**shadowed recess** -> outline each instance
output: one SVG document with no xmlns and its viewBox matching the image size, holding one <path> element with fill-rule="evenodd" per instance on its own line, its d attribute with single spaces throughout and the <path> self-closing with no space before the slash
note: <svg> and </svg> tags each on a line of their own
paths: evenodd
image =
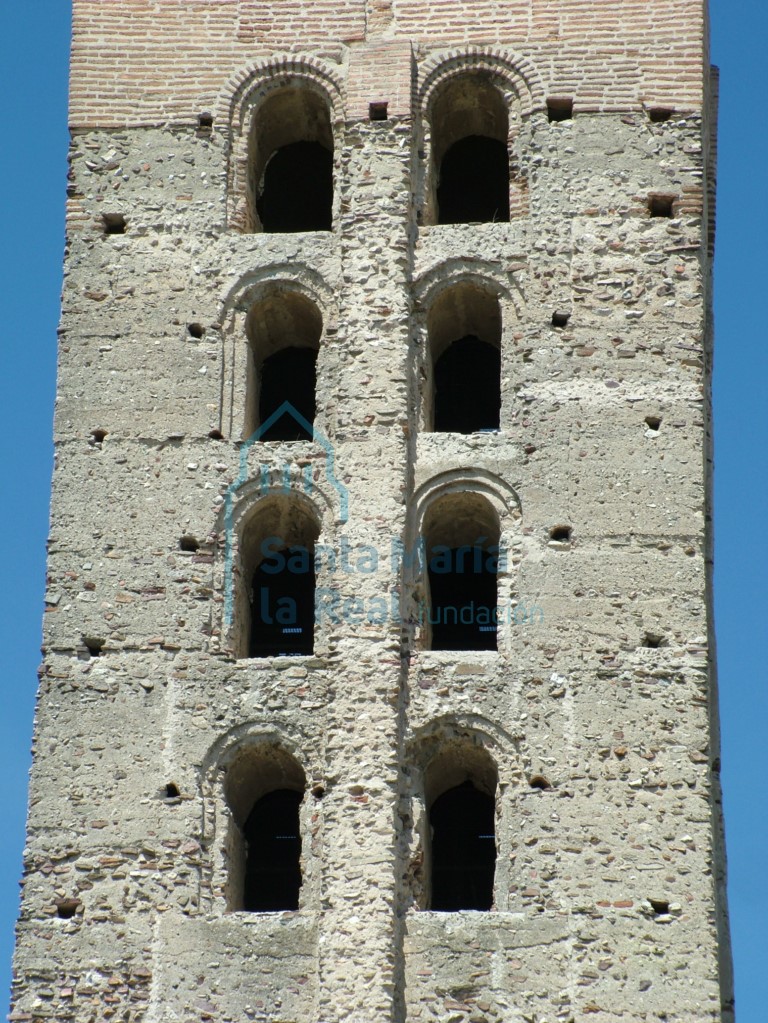
<svg viewBox="0 0 768 1023">
<path fill-rule="evenodd" d="M 322 317 L 316 305 L 309 299 L 296 291 L 275 287 L 251 305 L 246 322 L 246 332 L 249 342 L 246 388 L 247 395 L 243 433 L 244 440 L 250 437 L 286 401 L 312 426 L 316 411 L 316 365 L 323 324 Z M 311 439 L 311 432 L 296 418 L 286 412 L 258 436 L 261 441 L 287 441 Z"/>
<path fill-rule="evenodd" d="M 255 204 L 264 232 L 285 233 L 316 231 L 331 231 L 332 224 L 333 155 L 318 142 L 299 141 L 282 147 L 271 156 L 265 170 L 260 195 Z"/>
<path fill-rule="evenodd" d="M 478 494 L 465 492 L 444 496 L 431 506 L 425 519 L 424 535 L 427 563 L 429 602 L 427 613 L 431 650 L 497 650 L 497 582 L 500 530 L 495 513 L 486 499 Z"/>
<path fill-rule="evenodd" d="M 477 72 L 456 76 L 440 90 L 432 106 L 430 117 L 437 223 L 452 224 L 509 220 L 510 210 L 509 199 L 510 177 L 508 149 L 509 115 L 505 99 L 488 76 Z"/>
<path fill-rule="evenodd" d="M 246 859 L 244 881 L 243 910 L 253 912 L 298 910 L 299 891 L 302 883 L 300 863 L 301 841 L 299 826 L 299 809 L 303 793 L 289 789 L 280 789 L 267 794 L 256 802 L 245 823 L 243 830 L 246 843 Z"/>
<path fill-rule="evenodd" d="M 443 224 L 508 221 L 510 216 L 509 193 L 509 169 L 506 142 L 482 136 L 472 135 L 460 140 L 449 148 L 442 160 L 437 191 L 438 223 Z"/>
<path fill-rule="evenodd" d="M 452 343 L 435 364 L 435 397 L 434 428 L 436 432 L 452 432 L 466 434 L 483 430 L 498 430 L 500 409 L 500 349 L 470 334 Z"/>
<path fill-rule="evenodd" d="M 309 87 L 288 86 L 277 90 L 264 101 L 255 112 L 249 138 L 250 230 L 280 233 L 331 230 L 333 203 L 333 139 L 327 99 Z"/>
<path fill-rule="evenodd" d="M 261 368 L 261 384 L 259 400 L 259 421 L 265 423 L 286 400 L 309 424 L 314 422 L 316 406 L 315 396 L 317 351 L 309 348 L 287 347 L 265 359 Z M 260 434 L 261 441 L 282 441 L 311 440 L 312 434 L 292 415 L 284 414 Z"/>
<path fill-rule="evenodd" d="M 241 657 L 293 656 L 313 653 L 314 633 L 315 572 L 314 551 L 320 527 L 308 509 L 296 498 L 286 495 L 277 495 L 262 500 L 246 523 L 240 538 L 240 570 L 248 585 L 238 588 L 236 607 L 235 645 Z"/>
<path fill-rule="evenodd" d="M 443 290 L 432 303 L 427 316 L 427 328 L 432 365 L 432 385 L 434 392 L 432 428 L 437 432 L 470 433 L 483 430 L 498 430 L 500 425 L 501 356 L 500 351 L 502 322 L 498 295 L 475 283 L 462 281 Z M 429 425 L 428 411 L 424 422 Z"/>
<path fill-rule="evenodd" d="M 465 739 L 448 742 L 428 764 L 424 777 L 424 792 L 430 825 L 425 846 L 426 863 L 430 880 L 427 906 L 435 911 L 488 910 L 492 908 L 496 857 L 495 808 L 498 774 L 494 760 L 483 747 Z"/>
</svg>

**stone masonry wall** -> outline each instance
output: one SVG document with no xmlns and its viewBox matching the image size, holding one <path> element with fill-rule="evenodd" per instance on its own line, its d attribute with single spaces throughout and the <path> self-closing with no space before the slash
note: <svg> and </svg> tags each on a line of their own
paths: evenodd
<svg viewBox="0 0 768 1023">
<path fill-rule="evenodd" d="M 713 150 L 702 0 L 588 2 L 392 0 L 197 0 L 75 0 L 71 103 L 72 139 L 45 626 L 12 1022 L 361 1023 L 726 1022 L 732 1020 L 720 815 L 714 667 L 709 658 L 709 309 Z M 237 587 L 248 516 L 285 487 L 318 521 L 323 548 L 354 553 L 319 568 L 318 587 L 335 596 L 319 608 L 312 657 L 236 658 L 238 620 L 228 617 L 228 579 Z M 333 232 L 248 235 L 237 230 L 251 107 L 274 86 L 309 84 L 327 94 L 335 143 Z M 499 651 L 430 651 L 415 609 L 424 580 L 391 552 L 411 548 L 433 503 L 457 492 L 482 493 L 497 514 L 509 564 L 499 578 Z M 452 73 L 480 73 L 502 83 L 514 106 L 509 147 L 525 199 L 508 223 L 424 226 L 430 183 L 429 102 Z M 285 750 L 308 780 L 301 809 L 303 882 L 298 913 L 228 912 L 231 815 L 223 793 L 227 767 L 242 748 Z M 476 747 L 497 767 L 495 904 L 490 912 L 424 910 L 427 767 L 438 751 Z M 310 296 L 322 316 L 315 441 L 244 444 L 247 310 L 259 288 L 276 286 Z M 501 307 L 501 431 L 466 435 L 427 432 L 430 307 L 446 287 L 464 281 L 489 288 Z M 549 97 L 574 98 L 572 119 L 549 121 Z M 652 195 L 672 198 L 672 216 L 650 216 Z M 229 562 L 227 508 L 232 498 L 236 561 Z M 389 102 L 386 120 L 368 120 L 370 102 Z M 373 570 L 360 568 L 354 552 L 377 551 Z M 571 527 L 567 540 L 550 539 L 556 525 Z"/>
</svg>

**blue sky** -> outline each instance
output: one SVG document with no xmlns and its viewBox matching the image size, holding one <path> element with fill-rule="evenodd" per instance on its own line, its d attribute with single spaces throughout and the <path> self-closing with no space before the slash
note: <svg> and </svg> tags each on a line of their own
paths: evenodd
<svg viewBox="0 0 768 1023">
<path fill-rule="evenodd" d="M 736 974 L 738 1023 L 766 1023 L 768 963 L 768 689 L 766 674 L 768 543 L 761 530 L 768 522 L 768 344 L 766 258 L 768 223 L 765 185 L 768 147 L 761 117 L 768 88 L 765 47 L 768 36 L 768 4 L 763 0 L 711 0 L 713 59 L 721 68 L 720 148 L 716 280 L 715 439 L 716 607 L 723 742 L 723 770 L 729 862 L 729 893 Z M 0 6 L 0 72 L 3 101 L 0 149 L 0 279 L 3 283 L 2 372 L 0 376 L 0 531 L 5 543 L 0 604 L 0 649 L 7 651 L 6 667 L 0 679 L 0 791 L 3 827 L 0 836 L 0 1014 L 5 1012 L 23 838 L 27 776 L 39 652 L 52 449 L 51 432 L 61 268 L 67 143 L 66 111 L 69 5 L 65 0 L 29 0 L 17 5 L 7 1 Z"/>
</svg>

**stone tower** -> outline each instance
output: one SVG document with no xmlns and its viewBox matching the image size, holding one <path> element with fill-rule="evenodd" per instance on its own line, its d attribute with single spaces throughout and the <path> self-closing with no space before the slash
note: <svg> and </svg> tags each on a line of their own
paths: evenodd
<svg viewBox="0 0 768 1023">
<path fill-rule="evenodd" d="M 713 244 L 716 80 L 709 68 L 704 0 L 430 0 L 75 0 L 71 95 L 72 146 L 45 633 L 12 1020 L 149 1023 L 505 1023 L 732 1020 L 710 594 L 710 275 Z"/>
</svg>

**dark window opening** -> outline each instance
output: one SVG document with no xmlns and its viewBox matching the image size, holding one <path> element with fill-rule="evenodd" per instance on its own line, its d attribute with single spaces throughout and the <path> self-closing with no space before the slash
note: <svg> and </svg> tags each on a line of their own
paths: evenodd
<svg viewBox="0 0 768 1023">
<path fill-rule="evenodd" d="M 661 421 L 661 417 L 655 416 L 649 416 L 645 418 L 645 422 L 649 430 L 656 432 L 660 429 Z"/>
<path fill-rule="evenodd" d="M 192 534 L 184 534 L 179 541 L 179 546 L 180 550 L 188 552 L 197 552 L 200 546 L 199 542 Z"/>
<path fill-rule="evenodd" d="M 648 110 L 648 114 L 649 118 L 652 123 L 661 123 L 665 122 L 671 118 L 673 112 L 672 108 L 654 107 Z"/>
<path fill-rule="evenodd" d="M 388 102 L 372 102 L 369 106 L 369 119 L 372 121 L 387 121 Z"/>
<path fill-rule="evenodd" d="M 213 125 L 213 116 L 209 111 L 205 111 L 198 114 L 197 125 L 198 130 L 202 132 L 210 132 Z"/>
<path fill-rule="evenodd" d="M 650 898 L 649 901 L 655 915 L 664 915 L 668 914 L 670 905 L 667 900 L 663 900 Z"/>
<path fill-rule="evenodd" d="M 107 435 L 107 431 L 101 428 L 97 428 L 92 431 L 91 436 L 93 443 L 103 443 Z"/>
<path fill-rule="evenodd" d="M 204 335 L 205 331 L 204 327 L 200 324 L 195 322 L 188 325 L 188 332 L 189 336 L 195 339 L 202 339 Z"/>
<path fill-rule="evenodd" d="M 169 782 L 165 785 L 164 792 L 164 799 L 175 799 L 180 798 L 180 791 L 178 785 L 173 782 Z"/>
<path fill-rule="evenodd" d="M 333 197 L 333 158 L 334 142 L 327 94 L 312 87 L 298 87 L 286 85 L 268 92 L 255 109 L 248 140 L 248 209 L 245 229 L 266 232 L 289 233 L 332 229 Z"/>
<path fill-rule="evenodd" d="M 548 120 L 551 122 L 560 122 L 572 119 L 573 115 L 573 99 L 569 97 L 552 97 L 547 99 L 547 106 Z"/>
<path fill-rule="evenodd" d="M 509 200 L 509 162 L 506 142 L 486 136 L 471 135 L 459 140 L 449 147 L 441 161 L 437 191 L 438 224 L 454 224 L 480 222 L 508 221 L 510 213 Z"/>
<path fill-rule="evenodd" d="M 240 537 L 238 570 L 242 584 L 236 588 L 234 615 L 236 625 L 232 635 L 238 657 L 257 658 L 313 654 L 314 649 L 315 551 L 319 528 L 303 501 L 291 496 L 274 495 L 259 501 L 256 512 L 244 522 Z M 245 819 L 245 808 L 237 817 L 240 822 Z"/>
<path fill-rule="evenodd" d="M 300 862 L 301 844 L 299 821 L 299 809 L 303 793 L 290 789 L 279 789 L 266 794 L 255 803 L 243 827 L 243 832 L 246 843 L 246 857 L 242 907 L 247 912 L 272 912 L 298 909 L 299 893 L 302 883 Z"/>
<path fill-rule="evenodd" d="M 435 298 L 428 311 L 427 328 L 432 359 L 431 378 L 427 380 L 432 406 L 425 416 L 425 424 L 435 431 L 465 433 L 498 430 L 500 426 L 501 386 L 501 344 L 502 322 L 498 295 L 471 282 L 459 282 L 445 289 Z"/>
<path fill-rule="evenodd" d="M 287 401 L 310 425 L 314 422 L 316 407 L 316 369 L 317 351 L 309 348 L 287 347 L 264 359 L 261 368 L 261 384 L 259 400 L 259 421 L 263 424 Z M 312 436 L 293 415 L 286 411 L 259 436 L 262 441 L 282 441 L 311 440 Z"/>
<path fill-rule="evenodd" d="M 252 437 L 257 429 L 264 426 L 283 404 L 288 404 L 287 411 L 257 435 L 264 441 L 288 441 L 312 439 L 316 407 L 315 393 L 318 355 L 323 327 L 322 317 L 314 302 L 299 293 L 278 288 L 264 294 L 250 308 L 245 325 L 250 347 L 247 369 L 246 398 L 243 438 Z M 303 426 L 301 418 L 309 425 Z"/>
<path fill-rule="evenodd" d="M 462 491 L 437 499 L 428 509 L 424 520 L 423 531 L 428 604 L 423 605 L 419 612 L 425 628 L 424 638 L 432 650 L 497 650 L 497 582 L 499 571 L 505 571 L 505 554 L 500 547 L 499 521 L 495 511 L 485 497 L 470 491 Z"/>
<path fill-rule="evenodd" d="M 314 552 L 312 547 L 292 546 L 276 550 L 270 546 L 268 554 L 255 571 L 252 580 L 251 619 L 249 657 L 288 656 L 308 655 L 313 653 L 315 583 Z"/>
<path fill-rule="evenodd" d="M 332 227 L 333 181 L 333 155 L 325 146 L 315 141 L 298 141 L 282 146 L 272 154 L 265 168 L 261 193 L 255 205 L 264 232 L 285 233 L 312 231 L 330 231 Z"/>
<path fill-rule="evenodd" d="M 431 898 L 431 909 L 438 911 L 475 910 L 490 910 L 493 903 L 493 887 L 496 855 L 495 832 L 495 802 L 492 797 L 478 790 L 470 780 L 448 790 L 435 800 L 430 810 L 432 871 Z"/>
<path fill-rule="evenodd" d="M 466 434 L 482 430 L 498 430 L 500 418 L 500 384 L 501 364 L 499 348 L 470 335 L 451 343 L 435 363 L 434 431 L 439 432 L 452 432 Z"/>
<path fill-rule="evenodd" d="M 570 317 L 569 313 L 562 311 L 555 311 L 552 315 L 552 326 L 558 328 L 563 328 L 568 324 Z"/>
<path fill-rule="evenodd" d="M 481 547 L 469 546 L 450 548 L 440 546 L 429 549 L 428 571 L 431 601 L 429 616 L 432 633 L 432 650 L 497 650 L 497 557 Z"/>
</svg>

